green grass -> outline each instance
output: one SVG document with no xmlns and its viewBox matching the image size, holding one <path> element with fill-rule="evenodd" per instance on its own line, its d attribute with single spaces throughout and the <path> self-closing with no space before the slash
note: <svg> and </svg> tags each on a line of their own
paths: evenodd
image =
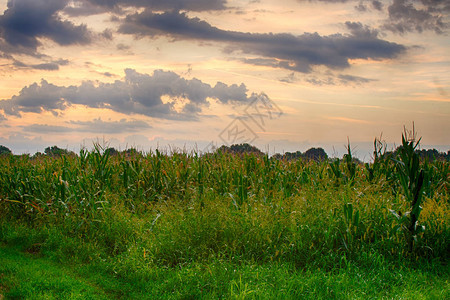
<svg viewBox="0 0 450 300">
<path fill-rule="evenodd" d="M 0 247 L 0 293 L 7 299 L 107 299 L 108 295 L 99 287 L 96 284 L 85 279 L 68 267 L 54 262 L 45 257 L 40 256 L 29 252 L 19 252 L 18 249 L 10 247 Z"/>
<path fill-rule="evenodd" d="M 107 298 L 142 299 L 168 298 L 177 299 L 220 298 L 243 299 L 363 299 L 367 298 L 374 299 L 384 298 L 395 299 L 448 299 L 450 292 L 447 270 L 439 264 L 423 263 L 411 268 L 399 268 L 394 264 L 384 261 L 382 257 L 376 254 L 358 261 L 348 261 L 344 259 L 331 270 L 327 271 L 312 267 L 302 270 L 284 263 L 250 264 L 234 264 L 228 261 L 212 260 L 206 263 L 191 263 L 178 268 L 151 268 L 141 269 L 138 274 L 109 270 L 107 266 L 112 262 L 101 264 L 58 264 L 51 260 L 38 254 L 24 253 L 15 248 L 0 247 L 1 292 L 6 299 L 103 299 Z"/>
<path fill-rule="evenodd" d="M 380 299 L 446 299 L 450 298 L 448 261 L 450 250 L 449 203 L 449 161 L 416 162 L 410 172 L 422 173 L 423 183 L 413 194 L 420 193 L 420 213 L 412 220 L 410 212 L 418 207 L 410 204 L 413 198 L 405 192 L 408 182 L 399 177 L 399 163 L 384 155 L 379 155 L 373 164 L 359 165 L 352 160 L 350 149 L 345 161 L 284 161 L 253 155 L 215 154 L 200 156 L 195 153 L 134 153 L 111 156 L 98 147 L 94 151 L 58 157 L 1 156 L 0 164 L 0 294 L 9 299 L 87 298 L 182 299 L 190 298 L 259 299 Z M 424 226 L 425 231 L 409 230 L 411 222 Z"/>
</svg>

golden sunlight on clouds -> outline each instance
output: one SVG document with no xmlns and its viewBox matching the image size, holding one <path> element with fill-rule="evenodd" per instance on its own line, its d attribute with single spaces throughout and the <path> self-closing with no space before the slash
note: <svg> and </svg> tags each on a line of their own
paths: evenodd
<svg viewBox="0 0 450 300">
<path fill-rule="evenodd" d="M 440 2 L 406 1 L 421 15 L 427 14 L 427 20 L 404 15 L 406 7 L 395 12 L 391 2 L 313 0 L 309 1 L 285 0 L 282 4 L 272 1 L 213 0 L 205 2 L 175 0 L 178 11 L 164 2 L 144 1 L 136 7 L 123 0 L 118 0 L 116 8 L 94 0 L 62 1 L 0 0 L 0 142 L 17 152 L 30 151 L 58 143 L 76 148 L 84 141 L 104 138 L 121 147 L 131 143 L 140 143 L 140 148 L 153 147 L 157 144 L 190 145 L 226 144 L 223 133 L 236 124 L 235 131 L 257 136 L 253 143 L 288 151 L 305 150 L 301 147 L 320 146 L 329 149 L 346 142 L 347 137 L 362 145 L 360 151 L 370 153 L 371 141 L 382 132 L 389 143 L 398 142 L 404 125 L 409 126 L 414 122 L 428 144 L 444 150 L 450 146 L 450 97 L 450 64 L 449 15 Z M 26 18 L 32 12 L 37 19 Z M 283 112 L 274 119 L 274 112 Z"/>
<path fill-rule="evenodd" d="M 325 118 L 329 120 L 343 121 L 341 122 L 343 122 L 355 124 L 370 124 L 373 123 L 365 120 L 363 120 L 355 119 L 343 117 L 331 117 L 329 116 Z"/>
</svg>

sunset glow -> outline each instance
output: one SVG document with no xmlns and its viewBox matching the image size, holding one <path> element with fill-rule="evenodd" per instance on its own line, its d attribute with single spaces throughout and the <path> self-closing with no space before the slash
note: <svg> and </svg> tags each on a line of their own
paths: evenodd
<svg viewBox="0 0 450 300">
<path fill-rule="evenodd" d="M 76 151 L 99 140 L 119 149 L 134 147 L 144 151 L 160 147 L 207 150 L 212 146 L 250 141 L 262 150 L 271 153 L 322 147 L 331 155 L 342 155 L 348 137 L 359 158 L 369 160 L 373 138 L 382 136 L 390 145 L 399 143 L 404 126 L 411 128 L 413 121 L 425 147 L 447 152 L 450 148 L 450 7 L 447 1 L 401 0 L 380 1 L 288 0 L 284 1 L 198 0 L 145 1 L 141 0 L 0 0 L 0 143 L 16 153 L 33 153 L 53 144 Z"/>
</svg>

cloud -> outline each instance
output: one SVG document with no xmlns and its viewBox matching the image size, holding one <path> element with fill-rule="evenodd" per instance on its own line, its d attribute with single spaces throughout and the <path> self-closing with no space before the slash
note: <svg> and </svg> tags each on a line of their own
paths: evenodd
<svg viewBox="0 0 450 300">
<path fill-rule="evenodd" d="M 39 113 L 43 111 L 50 111 L 57 115 L 57 110 L 64 110 L 69 105 L 64 99 L 64 88 L 51 84 L 44 80 L 42 80 L 40 86 L 36 83 L 22 89 L 18 96 L 13 96 L 12 99 L 0 101 L 0 109 L 2 109 L 6 115 L 11 115 L 20 116 L 20 112 L 30 112 Z"/>
<path fill-rule="evenodd" d="M 28 49 L 32 52 L 36 52 L 38 47 L 41 45 L 39 38 L 48 38 L 60 45 L 86 44 L 90 43 L 92 37 L 90 32 L 85 25 L 76 25 L 69 21 L 61 19 L 57 12 L 63 9 L 69 1 L 67 0 L 9 0 L 7 4 L 7 8 L 2 16 L 0 16 L 0 31 L 3 44 L 7 44 L 13 47 L 3 47 L 0 49 L 4 52 L 16 53 L 16 47 L 19 53 L 24 53 L 23 49 Z"/>
<path fill-rule="evenodd" d="M 132 48 L 128 45 L 124 45 L 126 44 L 119 43 L 119 45 L 118 43 L 116 47 L 118 50 L 125 51 L 129 50 Z"/>
<path fill-rule="evenodd" d="M 311 84 L 320 86 L 325 85 L 358 85 L 371 82 L 377 80 L 346 74 L 335 74 L 329 71 L 321 76 L 315 75 L 307 75 L 303 78 L 296 76 L 295 71 L 279 79 L 280 82 L 289 83 L 294 83 L 303 81 Z"/>
<path fill-rule="evenodd" d="M 383 7 L 383 3 L 381 1 L 375 0 L 371 2 L 372 6 L 375 10 L 382 11 Z"/>
<path fill-rule="evenodd" d="M 354 1 L 356 0 L 297 0 L 297 2 L 307 2 L 305 1 L 312 2 L 320 2 L 337 3 L 344 3 Z"/>
<path fill-rule="evenodd" d="M 99 6 L 104 7 L 113 8 L 123 6 L 128 7 L 132 6 L 137 7 L 141 7 L 159 11 L 177 10 L 196 11 L 201 11 L 222 10 L 226 8 L 226 0 L 166 0 L 162 1 L 158 0 L 112 0 L 108 1 L 100 0 L 88 0 L 89 3 Z"/>
<path fill-rule="evenodd" d="M 359 84 L 371 82 L 377 80 L 362 77 L 345 74 L 340 74 L 339 76 L 338 74 L 338 78 L 343 84 L 352 83 Z"/>
<path fill-rule="evenodd" d="M 156 70 L 152 75 L 139 73 L 132 69 L 125 69 L 125 79 L 109 83 L 85 81 L 78 86 L 58 86 L 43 80 L 39 84 L 35 83 L 23 88 L 19 93 L 11 98 L 0 102 L 0 109 L 7 115 L 12 115 L 20 117 L 23 112 L 41 113 L 45 110 L 57 115 L 72 105 L 83 105 L 93 108 L 105 108 L 125 114 L 137 114 L 166 119 L 189 120 L 196 120 L 204 107 L 209 105 L 208 98 L 213 98 L 224 104 L 231 103 L 247 103 L 250 99 L 247 95 L 247 89 L 244 84 L 238 85 L 234 84 L 229 85 L 219 82 L 213 87 L 195 78 L 188 80 L 171 71 Z"/>
<path fill-rule="evenodd" d="M 320 78 L 316 76 L 312 76 L 305 78 L 305 81 L 313 85 L 319 86 L 326 85 L 335 85 L 336 83 L 333 78 L 334 77 L 328 76 L 329 77 Z"/>
<path fill-rule="evenodd" d="M 360 12 L 364 12 L 367 11 L 367 6 L 361 2 L 356 6 L 355 5 L 355 9 Z"/>
<path fill-rule="evenodd" d="M 322 36 L 317 33 L 307 33 L 297 36 L 287 33 L 272 34 L 248 33 L 223 30 L 212 26 L 208 23 L 197 18 L 189 18 L 186 14 L 175 11 L 162 13 L 156 13 L 146 10 L 141 13 L 128 15 L 119 28 L 119 32 L 125 34 L 131 34 L 137 37 L 146 37 L 153 38 L 164 36 L 177 40 L 215 41 L 223 43 L 228 51 L 262 56 L 255 60 L 249 59 L 245 60 L 250 63 L 269 65 L 275 67 L 306 73 L 310 72 L 314 66 L 325 66 L 332 69 L 341 69 L 349 67 L 351 59 L 371 59 L 375 60 L 395 58 L 407 49 L 402 45 L 379 39 L 376 31 L 372 31 L 358 23 L 350 23 L 346 26 L 352 31 L 350 35 L 337 34 Z"/>
<path fill-rule="evenodd" d="M 438 34 L 444 34 L 450 26 L 449 22 L 450 2 L 445 0 L 394 0 L 385 8 L 385 4 L 381 1 L 375 0 L 371 1 L 353 0 L 308 0 L 310 2 L 341 3 L 355 3 L 355 9 L 360 12 L 368 12 L 370 7 L 379 12 L 383 12 L 387 14 L 387 19 L 383 20 L 380 29 L 389 31 L 400 34 L 405 34 L 411 32 L 416 32 L 421 33 L 425 31 L 433 31 Z M 301 3 L 307 0 L 297 0 Z"/>
<path fill-rule="evenodd" d="M 62 59 L 54 61 L 37 64 L 26 64 L 20 61 L 14 59 L 13 66 L 17 68 L 24 69 L 32 69 L 39 70 L 54 71 L 59 70 L 59 67 L 63 65 L 67 65 L 68 64 L 68 60 L 64 60 Z"/>
<path fill-rule="evenodd" d="M 111 77 L 109 78 L 113 77 L 117 76 L 109 72 L 105 72 L 101 74 L 104 75 L 106 77 Z"/>
<path fill-rule="evenodd" d="M 31 68 L 38 70 L 57 70 L 59 69 L 59 65 L 55 63 L 41 63 L 43 64 L 38 64 L 30 65 Z"/>
<path fill-rule="evenodd" d="M 298 80 L 295 75 L 295 72 L 293 72 L 284 77 L 279 79 L 280 82 L 289 83 L 293 83 L 297 81 L 298 81 Z"/>
<path fill-rule="evenodd" d="M 152 127 L 146 122 L 138 120 L 130 120 L 122 119 L 119 121 L 103 121 L 99 118 L 92 121 L 72 121 L 66 122 L 71 125 L 75 125 L 75 127 L 41 124 L 35 124 L 24 126 L 23 127 L 24 132 L 29 132 L 42 134 L 51 133 L 85 132 L 101 134 L 113 134 L 131 132 L 136 132 L 147 129 Z"/>
<path fill-rule="evenodd" d="M 392 4 L 388 7 L 389 19 L 383 26 L 383 29 L 402 34 L 409 32 L 435 31 L 438 35 L 444 33 L 450 26 L 448 22 L 444 22 L 450 11 L 450 5 L 448 1 L 430 0 L 422 0 L 421 2 L 425 7 L 422 9 L 415 6 L 418 1 L 398 0 L 394 0 Z"/>
<path fill-rule="evenodd" d="M 328 116 L 330 117 L 326 117 L 326 119 L 333 120 L 341 122 L 351 123 L 358 124 L 371 124 L 372 122 L 365 120 L 351 118 L 343 117 L 334 117 Z"/>
<path fill-rule="evenodd" d="M 89 1 L 71 1 L 73 2 L 69 2 L 67 6 L 62 10 L 65 14 L 72 17 L 76 17 L 92 15 L 101 14 L 106 12 L 109 10 L 105 7 L 104 7 L 90 3 Z"/>
<path fill-rule="evenodd" d="M 373 39 L 377 39 L 378 34 L 378 30 L 369 29 L 371 28 L 359 22 L 351 22 L 347 21 L 345 24 L 348 29 L 349 29 L 353 36 L 361 38 L 373 40 Z"/>
<path fill-rule="evenodd" d="M 124 8 L 134 7 L 139 8 L 147 8 L 153 11 L 202 11 L 214 11 L 226 9 L 226 0 L 166 0 L 162 1 L 158 0 L 111 0 L 107 1 L 103 0 L 80 0 L 71 2 L 64 10 L 64 13 L 70 16 L 79 16 L 99 14 L 107 12 L 112 12 L 118 14 L 124 14 Z"/>
<path fill-rule="evenodd" d="M 223 103 L 227 103 L 231 101 L 245 102 L 248 100 L 246 96 L 247 89 L 245 85 L 242 83 L 238 86 L 237 84 L 233 84 L 229 86 L 221 82 L 217 82 L 212 91 L 215 97 L 221 101 Z"/>
<path fill-rule="evenodd" d="M 30 125 L 24 126 L 22 127 L 25 133 L 38 133 L 42 134 L 53 133 L 63 133 L 74 132 L 73 128 L 62 126 L 55 125 L 39 124 L 32 124 L 34 125 Z"/>
<path fill-rule="evenodd" d="M 375 81 L 377 79 L 373 79 L 357 76 L 346 74 L 334 74 L 331 72 L 327 72 L 321 76 L 314 75 L 305 77 L 304 81 L 314 85 L 320 86 L 325 85 L 359 85 Z"/>
<path fill-rule="evenodd" d="M 71 121 L 68 123 L 79 126 L 75 129 L 78 131 L 97 133 L 112 134 L 116 133 L 131 132 L 137 132 L 142 130 L 152 128 L 147 122 L 139 120 L 130 120 L 122 119 L 119 121 L 113 121 L 105 122 L 99 118 L 92 121 Z"/>
<path fill-rule="evenodd" d="M 0 137 L 0 144 L 5 146 L 9 148 L 15 153 L 34 153 L 37 151 L 42 151 L 48 145 L 43 141 L 41 137 L 30 137 L 25 135 L 21 133 L 11 133 L 8 138 Z"/>
</svg>

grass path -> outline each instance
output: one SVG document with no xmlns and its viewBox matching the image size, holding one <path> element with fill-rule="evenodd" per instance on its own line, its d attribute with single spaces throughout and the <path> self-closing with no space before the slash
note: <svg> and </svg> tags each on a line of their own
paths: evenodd
<svg viewBox="0 0 450 300">
<path fill-rule="evenodd" d="M 2 245 L 0 249 L 0 299 L 191 299 L 215 299 L 219 298 L 230 299 L 301 299 L 376 299 L 380 298 L 397 299 L 448 299 L 450 292 L 448 272 L 438 274 L 424 270 L 413 269 L 393 270 L 389 268 L 361 268 L 352 264 L 331 272 L 317 270 L 295 271 L 283 265 L 261 266 L 254 265 L 234 266 L 215 262 L 210 265 L 190 265 L 180 269 L 154 269 L 149 277 L 138 279 L 134 282 L 123 278 L 117 278 L 100 270 L 102 266 L 86 265 L 72 265 L 56 262 L 33 251 L 22 252 L 19 248 Z"/>
<path fill-rule="evenodd" d="M 21 252 L 16 248 L 6 247 L 2 246 L 0 249 L 0 299 L 4 298 L 9 299 L 101 299 L 114 298 L 115 295 L 109 294 L 95 283 L 88 278 L 80 276 L 74 269 L 54 262 L 35 253 L 30 252 L 26 253 Z"/>
</svg>

